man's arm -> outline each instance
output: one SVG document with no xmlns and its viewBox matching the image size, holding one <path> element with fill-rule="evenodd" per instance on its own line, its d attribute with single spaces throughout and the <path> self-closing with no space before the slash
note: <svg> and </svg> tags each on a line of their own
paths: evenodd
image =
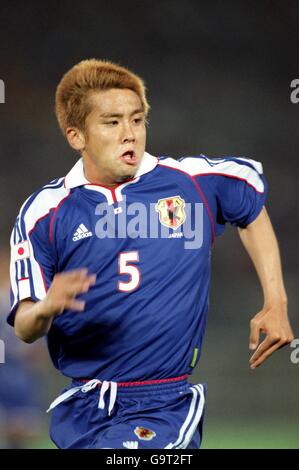
<svg viewBox="0 0 299 470">
<path fill-rule="evenodd" d="M 250 323 L 250 341 L 249 348 L 255 351 L 250 360 L 250 365 L 252 370 L 261 364 L 276 350 L 289 343 L 294 339 L 292 331 L 289 322 L 287 310 L 287 297 L 283 281 L 278 243 L 270 220 L 265 207 L 264 207 L 256 220 L 243 229 L 238 229 L 241 240 L 249 255 L 253 262 L 262 286 L 264 297 L 264 305 L 262 310 L 256 315 L 252 319 Z M 260 331 L 266 335 L 263 341 L 259 344 Z"/>
<path fill-rule="evenodd" d="M 85 307 L 85 302 L 74 299 L 78 295 L 88 291 L 91 285 L 95 283 L 95 275 L 87 275 L 87 269 L 81 269 L 58 274 L 54 276 L 53 281 L 44 299 L 35 303 L 29 299 L 22 300 L 17 310 L 15 318 L 15 332 L 18 337 L 27 343 L 31 343 L 48 333 L 55 316 L 61 314 L 64 310 L 69 309 L 79 311 L 83 311 Z"/>
</svg>

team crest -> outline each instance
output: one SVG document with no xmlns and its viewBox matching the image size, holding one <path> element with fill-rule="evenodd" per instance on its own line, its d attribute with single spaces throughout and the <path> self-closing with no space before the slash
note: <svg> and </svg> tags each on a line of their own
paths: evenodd
<svg viewBox="0 0 299 470">
<path fill-rule="evenodd" d="M 138 426 L 134 429 L 134 433 L 136 434 L 139 439 L 148 441 L 153 439 L 156 435 L 156 433 L 150 429 Z"/>
<path fill-rule="evenodd" d="M 159 199 L 155 206 L 156 211 L 159 212 L 159 219 L 162 224 L 167 227 L 174 229 L 176 229 L 183 224 L 186 218 L 185 210 L 184 209 L 185 205 L 185 201 L 179 196 L 174 196 L 169 198 Z"/>
</svg>

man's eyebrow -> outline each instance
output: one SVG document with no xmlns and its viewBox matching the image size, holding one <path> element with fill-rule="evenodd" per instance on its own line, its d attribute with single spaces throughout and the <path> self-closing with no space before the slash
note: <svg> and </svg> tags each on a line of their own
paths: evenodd
<svg viewBox="0 0 299 470">
<path fill-rule="evenodd" d="M 123 114 L 119 113 L 104 113 L 100 115 L 100 117 L 105 118 L 118 118 L 123 117 Z M 136 114 L 142 113 L 145 111 L 141 108 L 134 110 L 131 114 L 130 112 L 130 116 L 132 116 Z"/>
</svg>

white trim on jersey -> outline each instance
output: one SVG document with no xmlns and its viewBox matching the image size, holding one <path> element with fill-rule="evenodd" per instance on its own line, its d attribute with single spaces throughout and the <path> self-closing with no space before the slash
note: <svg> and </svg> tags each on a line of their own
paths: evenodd
<svg viewBox="0 0 299 470">
<path fill-rule="evenodd" d="M 24 260 L 25 271 L 24 276 L 25 278 L 29 278 L 29 273 L 28 264 L 28 260 L 26 260 L 28 259 Z"/>
<path fill-rule="evenodd" d="M 65 188 L 71 189 L 77 187 L 92 184 L 85 178 L 84 171 L 83 160 L 81 157 L 74 166 L 66 176 L 65 179 Z M 139 168 L 136 173 L 135 177 L 139 177 L 153 170 L 156 166 L 158 162 L 158 159 L 146 152 L 145 152 L 142 158 Z M 88 189 L 96 190 L 95 188 L 99 187 L 95 185 L 93 188 L 88 187 Z M 105 192 L 98 189 L 99 192 Z M 102 190 L 106 188 L 101 187 Z"/>
<path fill-rule="evenodd" d="M 84 159 L 80 158 L 65 177 L 65 187 L 69 189 L 70 189 L 84 185 L 89 183 L 84 174 L 83 160 Z"/>
<path fill-rule="evenodd" d="M 64 178 L 59 178 L 59 180 L 55 183 L 53 182 L 46 185 L 41 189 L 41 193 L 42 192 L 46 189 L 58 189 L 62 182 L 63 179 L 64 181 Z M 19 212 L 19 220 L 18 225 L 21 233 L 20 220 L 21 222 L 22 215 L 24 208 L 29 200 L 32 196 L 31 194 L 25 201 L 22 205 Z M 20 243 L 23 240 L 22 237 L 19 240 Z M 34 202 L 35 198 L 33 201 Z"/>
<path fill-rule="evenodd" d="M 213 160 L 202 156 L 203 157 L 187 157 L 179 161 L 177 161 L 171 158 L 167 158 L 159 161 L 159 165 L 173 168 L 184 172 L 192 176 L 203 174 L 217 174 L 244 180 L 250 185 L 254 187 L 258 192 L 263 193 L 264 191 L 264 184 L 260 176 L 262 173 L 262 166 L 260 162 L 256 162 L 252 160 L 243 158 L 227 159 L 218 160 L 218 159 Z M 242 164 L 246 162 L 255 167 L 255 170 L 247 165 Z"/>
<path fill-rule="evenodd" d="M 237 160 L 243 161 L 252 165 L 259 174 L 263 174 L 263 168 L 262 163 L 252 159 L 240 157 L 237 157 Z"/>
<path fill-rule="evenodd" d="M 28 200 L 24 203 L 21 209 L 18 224 L 19 229 L 23 235 L 23 239 L 22 243 L 14 243 L 14 230 L 11 239 L 11 280 L 12 290 L 14 297 L 14 301 L 13 308 L 17 302 L 30 296 L 31 293 L 29 275 L 29 263 L 31 268 L 33 288 L 35 296 L 39 299 L 43 299 L 46 295 L 46 290 L 42 273 L 39 263 L 36 260 L 33 246 L 30 239 L 29 233 L 34 227 L 38 220 L 49 214 L 50 210 L 56 208 L 63 199 L 68 195 L 70 191 L 62 186 L 58 187 L 45 186 L 36 196 L 24 214 L 23 214 L 25 205 Z M 17 267 L 15 262 L 24 258 L 20 257 L 16 259 L 17 247 L 24 248 L 26 255 L 29 250 L 30 256 L 24 259 L 25 267 L 25 278 L 21 279 L 21 271 L 19 268 L 17 276 Z M 25 234 L 22 228 L 23 222 L 25 226 Z M 23 240 L 26 236 L 27 240 Z"/>
<path fill-rule="evenodd" d="M 145 152 L 143 156 L 138 170 L 135 175 L 135 177 L 139 177 L 151 171 L 157 166 L 158 162 L 158 158 L 146 152 Z"/>
<path fill-rule="evenodd" d="M 42 188 L 53 188 L 60 184 L 64 178 L 65 177 L 62 177 L 51 181 L 51 182 L 47 184 Z"/>
<path fill-rule="evenodd" d="M 11 255 L 10 264 L 10 275 L 11 287 L 13 294 L 13 303 L 12 308 L 14 308 L 18 301 L 18 292 L 19 294 L 17 280 L 18 275 L 17 270 L 17 261 L 16 263 L 12 256 Z M 11 235 L 10 241 L 10 245 L 14 247 L 14 239 L 16 228 L 15 226 L 14 228 Z"/>
<path fill-rule="evenodd" d="M 102 194 L 106 197 L 108 205 L 113 205 L 114 201 L 113 200 L 112 191 L 111 193 L 110 189 L 106 188 L 105 187 L 96 185 L 89 184 L 85 186 L 86 189 L 98 192 Z"/>
<path fill-rule="evenodd" d="M 123 189 L 127 186 L 131 184 L 137 183 L 139 181 L 139 177 L 135 177 L 134 179 L 125 183 L 124 183 L 116 188 L 115 191 L 115 195 L 118 202 L 124 201 L 121 193 Z"/>
<path fill-rule="evenodd" d="M 25 299 L 31 296 L 30 282 L 28 277 L 23 279 L 20 279 L 18 282 L 19 296 L 20 300 Z"/>
<path fill-rule="evenodd" d="M 202 154 L 201 153 L 199 157 L 183 157 L 181 161 L 184 159 L 189 158 L 200 158 L 205 160 L 212 166 L 216 166 L 220 163 L 223 163 L 233 159 L 235 161 L 244 161 L 245 163 L 249 163 L 259 174 L 263 174 L 263 168 L 261 163 L 255 160 L 249 158 L 241 157 L 237 157 L 217 158 L 209 158 L 206 156 Z"/>
<path fill-rule="evenodd" d="M 178 438 L 174 443 L 170 443 L 164 448 L 168 449 L 175 448 L 184 449 L 188 446 L 197 427 L 199 423 L 203 413 L 205 400 L 204 396 L 203 385 L 200 384 L 190 387 L 193 395 L 187 416 L 183 424 L 180 429 Z"/>
<path fill-rule="evenodd" d="M 89 184 L 84 187 L 89 190 L 96 191 L 102 194 L 106 197 L 108 205 L 113 205 L 115 201 L 113 200 L 112 191 L 109 189 L 99 185 L 95 185 Z M 120 185 L 116 188 L 114 192 L 117 203 L 123 201 L 123 198 L 121 193 L 124 188 L 128 185 L 136 183 L 139 179 L 140 178 L 135 178 L 132 180 L 127 182 Z"/>
</svg>

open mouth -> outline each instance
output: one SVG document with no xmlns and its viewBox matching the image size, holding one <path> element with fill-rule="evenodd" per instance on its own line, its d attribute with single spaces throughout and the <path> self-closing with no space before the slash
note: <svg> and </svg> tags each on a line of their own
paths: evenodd
<svg viewBox="0 0 299 470">
<path fill-rule="evenodd" d="M 135 152 L 132 150 L 131 152 L 130 150 L 125 152 L 120 157 L 122 161 L 123 161 L 127 164 L 132 165 L 136 165 L 137 161 L 137 158 Z"/>
</svg>

